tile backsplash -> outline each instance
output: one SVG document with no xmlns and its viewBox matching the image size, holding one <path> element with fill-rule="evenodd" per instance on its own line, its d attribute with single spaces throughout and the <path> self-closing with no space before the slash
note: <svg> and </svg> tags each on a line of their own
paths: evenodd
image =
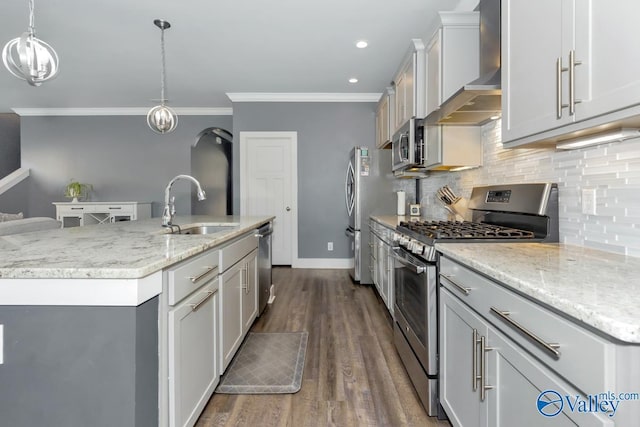
<svg viewBox="0 0 640 427">
<path fill-rule="evenodd" d="M 501 122 L 497 121 L 484 126 L 482 130 L 484 161 L 484 167 L 458 172 L 434 172 L 427 178 L 421 180 L 421 200 L 423 216 L 436 219 L 447 219 L 447 212 L 435 198 L 436 190 L 447 183 L 459 196 L 468 198 L 474 186 L 504 183 L 557 182 L 559 189 L 559 212 L 560 242 L 577 245 L 640 257 L 640 138 L 626 141 L 610 143 L 590 148 L 565 151 L 550 149 L 503 149 L 501 142 Z M 581 203 L 583 189 L 594 189 L 596 193 L 596 215 L 583 214 Z M 404 189 L 415 194 L 415 183 L 412 179 L 397 183 L 398 190 Z"/>
</svg>

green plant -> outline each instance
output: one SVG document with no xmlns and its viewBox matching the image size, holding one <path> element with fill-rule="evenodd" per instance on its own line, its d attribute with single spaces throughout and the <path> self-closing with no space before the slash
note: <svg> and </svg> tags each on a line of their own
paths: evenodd
<svg viewBox="0 0 640 427">
<path fill-rule="evenodd" d="M 68 198 L 75 199 L 75 198 L 80 199 L 86 199 L 91 191 L 93 191 L 93 187 L 91 184 L 81 183 L 72 179 L 70 183 L 66 187 L 64 195 Z"/>
</svg>

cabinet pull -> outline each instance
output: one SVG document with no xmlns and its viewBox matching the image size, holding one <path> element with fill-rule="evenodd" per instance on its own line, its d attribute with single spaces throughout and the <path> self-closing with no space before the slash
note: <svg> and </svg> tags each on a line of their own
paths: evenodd
<svg viewBox="0 0 640 427">
<path fill-rule="evenodd" d="M 486 346 L 486 338 L 481 335 L 480 342 L 480 385 L 481 401 L 484 401 L 486 397 L 486 391 L 494 388 L 492 386 L 486 384 L 486 353 L 494 349 Z"/>
<path fill-rule="evenodd" d="M 562 109 L 568 107 L 570 104 L 562 104 L 562 72 L 570 70 L 569 69 L 562 67 L 562 58 L 558 56 L 556 63 L 556 81 L 557 91 L 556 95 L 557 99 L 557 118 L 560 119 L 562 118 Z"/>
<path fill-rule="evenodd" d="M 241 280 L 242 288 L 245 294 L 248 294 L 248 282 L 247 278 L 248 274 L 247 271 L 248 268 L 246 263 L 241 270 Z"/>
<path fill-rule="evenodd" d="M 197 311 L 201 305 L 207 301 L 214 293 L 213 291 L 208 291 L 207 290 L 206 295 L 203 299 L 198 302 L 194 304 L 189 304 L 191 307 L 192 311 Z"/>
<path fill-rule="evenodd" d="M 69 209 L 74 210 L 82 210 L 85 208 L 83 207 L 72 207 Z"/>
<path fill-rule="evenodd" d="M 508 311 L 503 311 L 499 310 L 494 307 L 489 308 L 493 313 L 497 314 L 500 318 L 529 338 L 541 346 L 546 350 L 552 354 L 557 358 L 561 357 L 558 349 L 560 348 L 560 344 L 556 343 L 548 343 L 536 335 L 520 324 L 509 317 L 511 313 Z"/>
<path fill-rule="evenodd" d="M 575 112 L 575 104 L 583 102 L 580 100 L 575 100 L 575 67 L 583 63 L 575 60 L 575 50 L 569 50 L 569 64 L 568 68 L 569 74 L 569 114 L 574 116 Z"/>
<path fill-rule="evenodd" d="M 216 268 L 216 267 L 209 266 L 205 266 L 206 271 L 194 277 L 188 277 L 191 281 L 192 283 L 196 283 Z"/>
<path fill-rule="evenodd" d="M 477 346 L 480 341 L 478 338 L 478 333 L 477 329 L 473 329 L 472 336 L 472 386 L 473 392 L 477 392 L 477 383 L 480 378 L 477 372 L 477 357 L 478 353 L 477 350 Z"/>
<path fill-rule="evenodd" d="M 445 279 L 453 285 L 458 290 L 465 295 L 469 295 L 472 288 L 464 287 L 453 280 L 451 276 L 446 276 L 448 275 L 441 274 L 441 277 L 445 278 Z"/>
</svg>

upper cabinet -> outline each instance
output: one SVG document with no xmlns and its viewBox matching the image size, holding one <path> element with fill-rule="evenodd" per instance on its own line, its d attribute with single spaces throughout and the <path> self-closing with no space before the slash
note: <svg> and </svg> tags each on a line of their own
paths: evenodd
<svg viewBox="0 0 640 427">
<path fill-rule="evenodd" d="M 378 104 L 376 112 L 376 148 L 390 148 L 391 138 L 391 126 L 395 119 L 395 92 L 392 87 L 388 87 L 383 94 Z"/>
<path fill-rule="evenodd" d="M 393 122 L 393 134 L 409 120 L 413 117 L 421 118 L 424 114 L 425 96 L 425 82 L 424 45 L 421 39 L 412 39 L 411 46 L 399 70 L 394 79 L 395 87 L 395 118 Z"/>
<path fill-rule="evenodd" d="M 591 133 L 603 127 L 622 127 L 637 123 L 640 116 L 640 57 L 628 53 L 636 51 L 635 42 L 640 34 L 636 16 L 640 16 L 640 3 L 630 0 L 611 2 L 600 0 L 542 0 L 534 2 L 502 0 L 502 138 L 507 147 L 553 144 L 559 140 L 569 138 L 578 133 Z"/>
<path fill-rule="evenodd" d="M 477 78 L 479 71 L 479 16 L 477 12 L 439 12 L 440 26 L 427 45 L 426 54 L 427 81 L 426 86 L 426 115 L 438 109 L 441 104 L 463 86 Z"/>
</svg>

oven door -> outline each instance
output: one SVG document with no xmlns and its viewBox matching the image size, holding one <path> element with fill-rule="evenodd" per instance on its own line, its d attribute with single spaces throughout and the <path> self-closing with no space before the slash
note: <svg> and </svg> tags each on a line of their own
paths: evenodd
<svg viewBox="0 0 640 427">
<path fill-rule="evenodd" d="M 428 263 L 414 256 L 403 248 L 394 248 L 393 253 L 394 260 L 395 300 L 395 320 L 406 339 L 416 355 L 427 375 L 436 376 L 438 371 L 437 360 L 437 301 L 436 268 L 435 264 Z"/>
</svg>

